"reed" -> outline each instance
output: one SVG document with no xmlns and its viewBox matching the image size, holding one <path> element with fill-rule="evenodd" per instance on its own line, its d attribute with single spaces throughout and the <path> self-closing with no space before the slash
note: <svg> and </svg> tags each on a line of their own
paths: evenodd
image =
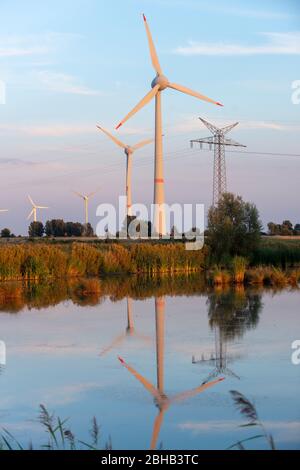
<svg viewBox="0 0 300 470">
<path fill-rule="evenodd" d="M 243 257 L 239 256 L 235 256 L 232 261 L 232 268 L 233 282 L 239 284 L 245 283 L 244 282 L 246 269 L 247 267 L 247 260 Z"/>
<path fill-rule="evenodd" d="M 213 285 L 218 286 L 229 284 L 232 280 L 232 277 L 229 271 L 217 265 L 215 265 L 212 271 L 209 272 L 208 277 L 209 280 Z"/>
</svg>

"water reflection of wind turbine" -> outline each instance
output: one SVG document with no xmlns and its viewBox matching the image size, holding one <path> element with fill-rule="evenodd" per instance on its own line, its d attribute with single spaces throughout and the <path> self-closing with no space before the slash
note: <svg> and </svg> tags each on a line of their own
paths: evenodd
<svg viewBox="0 0 300 470">
<path fill-rule="evenodd" d="M 225 378 L 220 378 L 208 383 L 204 383 L 193 389 L 179 393 L 172 397 L 166 396 L 164 389 L 164 325 L 165 303 L 165 299 L 161 297 L 155 299 L 156 334 L 156 351 L 157 373 L 157 385 L 156 387 L 140 374 L 132 367 L 125 362 L 123 358 L 119 357 L 118 358 L 121 363 L 146 389 L 153 397 L 156 405 L 159 411 L 155 419 L 153 429 L 150 448 L 151 450 L 155 449 L 165 413 L 172 404 L 177 402 L 177 403 L 194 396 L 213 386 Z"/>
<path fill-rule="evenodd" d="M 126 338 L 130 336 L 134 336 L 146 342 L 152 341 L 151 340 L 151 338 L 136 331 L 134 327 L 133 317 L 132 310 L 132 299 L 128 297 L 127 298 L 127 326 L 125 332 L 115 337 L 111 344 L 106 347 L 101 351 L 100 356 L 103 356 L 113 349 L 121 344 Z"/>
<path fill-rule="evenodd" d="M 210 359 L 205 359 L 203 354 L 200 360 L 196 360 L 194 355 L 192 358 L 192 364 L 199 363 L 197 364 L 207 365 L 207 364 L 215 366 L 208 376 L 204 383 L 208 382 L 210 380 L 219 376 L 220 375 L 224 375 L 235 378 L 239 379 L 241 378 L 228 367 L 228 363 L 233 357 L 231 354 L 230 358 L 227 353 L 227 342 L 225 338 L 224 339 L 224 334 L 220 325 L 216 325 L 214 328 L 215 338 L 215 354 L 211 354 Z"/>
</svg>

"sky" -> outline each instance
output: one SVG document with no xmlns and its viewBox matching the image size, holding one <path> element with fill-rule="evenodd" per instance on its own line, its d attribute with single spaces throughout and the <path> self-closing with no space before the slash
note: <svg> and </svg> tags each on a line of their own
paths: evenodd
<svg viewBox="0 0 300 470">
<path fill-rule="evenodd" d="M 39 217 L 42 221 L 52 218 L 84 222 L 83 203 L 72 191 L 87 193 L 98 190 L 90 205 L 91 223 L 97 224 L 96 208 L 99 203 L 117 204 L 118 197 L 125 193 L 125 157 L 121 150 L 97 130 L 96 123 L 112 131 L 118 123 L 149 90 L 155 74 L 152 68 L 142 16 L 146 14 L 163 70 L 169 80 L 184 85 L 223 103 L 225 107 L 218 107 L 172 90 L 163 92 L 164 163 L 166 203 L 203 203 L 207 211 L 212 201 L 213 152 L 190 147 L 189 140 L 208 136 L 209 132 L 197 118 L 202 117 L 219 126 L 240 122 L 229 136 L 248 147 L 226 152 L 228 190 L 256 204 L 265 225 L 270 221 L 282 222 L 285 218 L 300 224 L 299 198 L 300 188 L 300 105 L 292 102 L 292 83 L 300 79 L 300 3 L 296 0 L 211 0 L 132 0 L 108 2 L 100 0 L 54 0 L 43 2 L 36 0 L 0 0 L 0 82 L 5 85 L 5 104 L 0 104 L 0 169 L 1 175 L 0 208 L 8 208 L 9 212 L 0 214 L 0 228 L 9 227 L 16 235 L 27 233 L 29 210 L 28 193 L 37 204 L 49 206 Z M 150 204 L 153 198 L 153 146 L 149 145 L 133 155 L 133 202 Z M 115 132 L 127 143 L 132 144 L 154 135 L 154 101 Z"/>
</svg>

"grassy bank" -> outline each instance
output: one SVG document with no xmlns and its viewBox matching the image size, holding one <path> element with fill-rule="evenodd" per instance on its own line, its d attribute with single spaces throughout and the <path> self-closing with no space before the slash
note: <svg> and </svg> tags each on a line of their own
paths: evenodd
<svg viewBox="0 0 300 470">
<path fill-rule="evenodd" d="M 261 239 L 260 246 L 252 255 L 252 264 L 255 266 L 264 265 L 278 267 L 285 269 L 289 267 L 300 267 L 300 242 L 299 238 L 294 239 L 287 237 L 285 240 L 283 237 L 279 239 L 277 238 L 267 237 Z"/>
<path fill-rule="evenodd" d="M 45 243 L 41 244 L 28 243 L 17 245 L 5 245 L 0 247 L 0 281 L 15 280 L 42 280 L 48 278 L 60 278 L 86 276 L 94 276 L 112 274 L 132 274 L 141 273 L 148 274 L 184 272 L 188 273 L 202 270 L 205 266 L 206 250 L 196 251 L 187 251 L 183 244 L 152 244 L 140 243 L 129 245 L 123 245 L 114 243 L 108 244 L 97 244 L 75 243 L 68 245 L 53 245 Z"/>
</svg>

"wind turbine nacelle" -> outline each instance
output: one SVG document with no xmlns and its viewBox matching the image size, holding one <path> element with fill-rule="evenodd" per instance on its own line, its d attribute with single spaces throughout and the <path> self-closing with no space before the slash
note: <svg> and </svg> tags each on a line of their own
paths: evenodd
<svg viewBox="0 0 300 470">
<path fill-rule="evenodd" d="M 133 153 L 133 149 L 129 146 L 127 146 L 124 150 L 124 151 L 126 155 L 127 156 Z"/>
<path fill-rule="evenodd" d="M 159 85 L 161 91 L 168 87 L 169 83 L 168 79 L 163 75 L 157 75 L 153 80 L 151 84 L 152 89 L 153 88 L 157 85 Z"/>
</svg>

